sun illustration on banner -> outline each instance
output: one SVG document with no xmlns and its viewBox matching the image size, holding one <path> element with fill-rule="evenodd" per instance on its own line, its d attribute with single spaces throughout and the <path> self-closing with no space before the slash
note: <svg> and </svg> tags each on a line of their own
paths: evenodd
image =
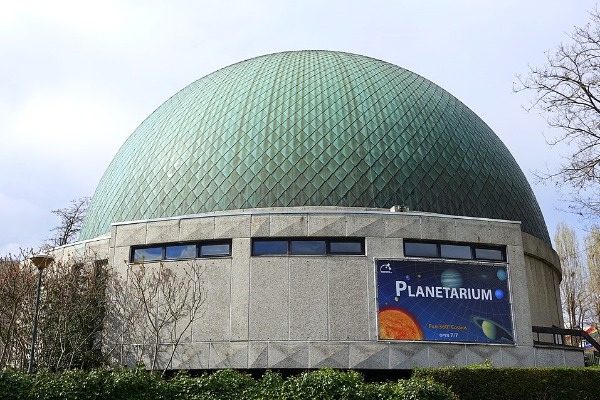
<svg viewBox="0 0 600 400">
<path fill-rule="evenodd" d="M 379 338 L 384 339 L 424 340 L 423 330 L 412 315 L 408 312 L 400 308 L 392 307 L 381 309 L 378 314 L 379 320 Z"/>
</svg>

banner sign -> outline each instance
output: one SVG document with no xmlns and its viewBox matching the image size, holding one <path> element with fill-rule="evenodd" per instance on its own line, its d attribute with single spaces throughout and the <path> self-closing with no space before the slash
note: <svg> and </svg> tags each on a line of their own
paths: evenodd
<svg viewBox="0 0 600 400">
<path fill-rule="evenodd" d="M 508 277 L 506 266 L 444 262 L 393 260 L 376 260 L 378 299 L 378 328 L 380 340 L 405 340 L 485 343 L 514 343 Z"/>
</svg>

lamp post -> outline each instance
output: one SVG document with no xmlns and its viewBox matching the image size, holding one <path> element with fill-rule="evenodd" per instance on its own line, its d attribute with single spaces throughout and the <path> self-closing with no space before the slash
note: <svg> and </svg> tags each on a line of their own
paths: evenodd
<svg viewBox="0 0 600 400">
<path fill-rule="evenodd" d="M 35 349 L 37 334 L 37 328 L 39 308 L 40 296 L 42 281 L 42 274 L 44 269 L 51 264 L 55 260 L 52 256 L 45 254 L 39 254 L 34 256 L 29 260 L 35 265 L 38 270 L 38 276 L 35 307 L 33 324 L 32 337 L 30 356 L 29 360 L 28 369 L 27 373 L 32 373 L 33 371 Z"/>
</svg>

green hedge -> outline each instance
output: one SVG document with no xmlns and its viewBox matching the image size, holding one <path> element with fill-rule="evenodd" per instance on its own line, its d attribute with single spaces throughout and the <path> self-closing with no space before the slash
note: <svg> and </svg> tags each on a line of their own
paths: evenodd
<svg viewBox="0 0 600 400">
<path fill-rule="evenodd" d="M 83 371 L 68 371 L 60 373 L 42 373 L 31 375 L 11 370 L 0 371 L 0 399 L 73 400 L 87 399 L 94 400 L 108 399 L 112 400 L 195 399 L 242 399 L 297 400 L 303 399 L 342 400 L 364 399 L 368 400 L 387 399 L 410 400 L 456 400 L 456 396 L 444 386 L 428 378 L 413 378 L 400 382 L 366 383 L 358 372 L 326 369 L 304 373 L 284 379 L 278 374 L 268 371 L 258 380 L 247 374 L 231 370 L 221 370 L 195 378 L 184 374 L 180 374 L 170 379 L 163 379 L 160 375 L 140 369 L 123 369 L 114 371 L 103 370 Z"/>
<path fill-rule="evenodd" d="M 478 368 L 447 368 L 415 370 L 411 379 L 394 382 L 366 383 L 359 372 L 323 369 L 285 378 L 276 373 L 267 371 L 259 380 L 239 371 L 221 370 L 195 378 L 183 373 L 169 379 L 163 379 L 160 375 L 140 369 L 102 370 L 83 371 L 77 370 L 58 373 L 44 372 L 32 375 L 12 370 L 0 370 L 0 399 L 72 400 L 87 399 L 93 400 L 114 399 L 133 400 L 172 399 L 177 400 L 192 399 L 252 399 L 287 400 L 314 399 L 319 400 L 388 399 L 411 400 L 460 400 L 481 399 L 489 400 L 536 399 L 560 399 L 595 400 L 600 399 L 600 368 L 503 368 L 482 367 Z"/>
<path fill-rule="evenodd" d="M 491 367 L 469 368 L 448 367 L 448 368 L 424 369 L 414 370 L 412 377 L 423 379 L 430 378 L 448 387 L 463 400 L 479 399 L 492 400 L 526 400 L 530 399 L 559 400 L 566 399 L 587 400 L 600 400 L 600 368 L 497 368 Z"/>
</svg>

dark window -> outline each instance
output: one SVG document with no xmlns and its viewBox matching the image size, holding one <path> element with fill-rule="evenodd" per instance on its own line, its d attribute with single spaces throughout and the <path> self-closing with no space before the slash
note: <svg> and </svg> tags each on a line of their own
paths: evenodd
<svg viewBox="0 0 600 400">
<path fill-rule="evenodd" d="M 151 262 L 165 260 L 179 260 L 192 259 L 200 257 L 216 257 L 231 256 L 231 241 L 221 241 L 217 242 L 204 242 L 180 243 L 157 245 L 146 247 L 133 248 L 131 255 L 131 262 Z"/>
<path fill-rule="evenodd" d="M 436 243 L 407 242 L 404 242 L 404 250 L 405 256 L 422 257 L 426 257 L 435 258 L 439 257 L 438 251 L 438 247 Z"/>
<path fill-rule="evenodd" d="M 471 260 L 502 261 L 506 261 L 506 253 L 504 247 L 496 247 L 488 246 L 472 243 L 447 243 L 414 241 L 404 240 L 404 252 L 405 256 L 410 257 L 438 258 L 451 259 Z"/>
<path fill-rule="evenodd" d="M 361 255 L 364 254 L 363 241 L 330 241 L 330 253 L 333 254 Z"/>
<path fill-rule="evenodd" d="M 134 249 L 133 254 L 133 262 L 142 262 L 157 261 L 162 259 L 163 251 L 163 247 L 150 247 L 144 248 Z"/>
<path fill-rule="evenodd" d="M 326 255 L 326 242 L 323 240 L 291 240 L 291 254 L 298 255 Z"/>
<path fill-rule="evenodd" d="M 200 250 L 200 257 L 221 256 L 227 256 L 231 255 L 231 245 L 228 243 L 212 243 L 210 244 L 202 244 Z"/>
<path fill-rule="evenodd" d="M 189 259 L 197 257 L 197 246 L 194 244 L 183 244 L 185 245 L 180 245 L 166 246 L 166 259 Z"/>
<path fill-rule="evenodd" d="M 478 259 L 482 259 L 500 261 L 505 261 L 504 253 L 501 249 L 485 248 L 476 248 L 475 251 L 475 257 Z"/>
<path fill-rule="evenodd" d="M 252 255 L 288 255 L 288 240 L 254 240 L 253 242 Z"/>
<path fill-rule="evenodd" d="M 466 245 L 442 244 L 440 246 L 440 254 L 442 258 L 459 259 L 471 259 L 473 258 L 470 246 Z"/>
<path fill-rule="evenodd" d="M 364 238 L 328 238 L 310 239 L 306 238 L 274 239 L 261 239 L 259 238 L 252 241 L 252 256 L 273 255 L 364 255 L 365 249 Z"/>
</svg>

